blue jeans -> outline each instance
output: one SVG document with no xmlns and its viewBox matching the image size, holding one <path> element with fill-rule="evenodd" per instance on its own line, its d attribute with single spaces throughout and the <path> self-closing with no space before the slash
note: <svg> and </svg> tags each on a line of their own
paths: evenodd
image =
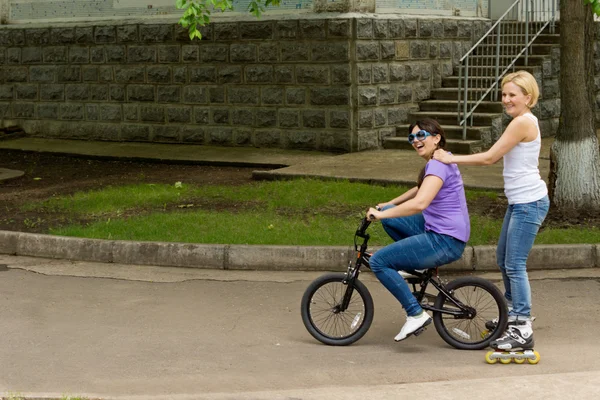
<svg viewBox="0 0 600 400">
<path fill-rule="evenodd" d="M 509 316 L 518 317 L 530 317 L 531 311 L 531 291 L 526 266 L 527 259 L 539 229 L 549 210 L 549 200 L 546 196 L 540 200 L 529 203 L 509 205 L 506 212 L 497 248 L 497 263 L 501 269 L 505 291 L 505 297 L 508 303 L 513 305 L 509 312 Z"/>
<path fill-rule="evenodd" d="M 460 258 L 465 248 L 465 243 L 450 236 L 424 230 L 425 221 L 421 213 L 413 216 L 387 219 L 381 221 L 386 232 L 395 242 L 374 253 L 370 260 L 371 269 L 379 280 L 403 306 L 408 316 L 414 316 L 420 314 L 422 310 L 406 281 L 398 274 L 398 270 L 410 271 L 437 267 L 454 261 Z"/>
</svg>

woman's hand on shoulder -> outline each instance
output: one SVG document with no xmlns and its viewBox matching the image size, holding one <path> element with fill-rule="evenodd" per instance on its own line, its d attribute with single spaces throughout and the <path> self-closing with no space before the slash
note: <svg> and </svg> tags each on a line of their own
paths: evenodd
<svg viewBox="0 0 600 400">
<path fill-rule="evenodd" d="M 442 149 L 438 149 L 433 153 L 433 157 L 432 158 L 441 162 L 445 164 L 449 164 L 452 163 L 452 155 L 446 151 Z"/>
</svg>

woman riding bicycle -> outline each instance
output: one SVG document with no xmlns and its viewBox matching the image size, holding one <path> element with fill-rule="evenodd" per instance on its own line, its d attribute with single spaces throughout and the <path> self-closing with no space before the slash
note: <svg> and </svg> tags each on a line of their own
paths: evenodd
<svg viewBox="0 0 600 400">
<path fill-rule="evenodd" d="M 432 268 L 451 263 L 461 257 L 470 235 L 470 223 L 462 178 L 455 164 L 447 165 L 432 158 L 434 151 L 444 148 L 446 140 L 444 131 L 436 120 L 424 119 L 410 125 L 408 139 L 419 156 L 428 162 L 419 174 L 417 186 L 390 201 L 378 205 L 379 210 L 370 207 L 366 216 L 372 220 L 381 220 L 385 230 L 395 242 L 374 253 L 370 260 L 371 269 L 381 282 L 402 305 L 407 314 L 407 320 L 395 340 L 399 342 L 432 322 L 431 316 L 423 310 L 411 291 L 407 283 L 397 271 L 411 271 Z"/>
</svg>

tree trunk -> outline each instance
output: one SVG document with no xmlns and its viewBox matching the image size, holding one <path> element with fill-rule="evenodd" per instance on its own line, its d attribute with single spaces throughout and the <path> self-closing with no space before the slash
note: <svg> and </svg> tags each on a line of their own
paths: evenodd
<svg viewBox="0 0 600 400">
<path fill-rule="evenodd" d="M 549 189 L 551 200 L 556 207 L 563 209 L 572 209 L 585 211 L 600 210 L 600 155 L 595 123 L 594 43 L 594 23 L 591 7 L 580 0 L 560 0 L 560 46 L 561 50 L 560 65 L 561 116 L 555 140 L 551 148 L 550 160 Z"/>
</svg>

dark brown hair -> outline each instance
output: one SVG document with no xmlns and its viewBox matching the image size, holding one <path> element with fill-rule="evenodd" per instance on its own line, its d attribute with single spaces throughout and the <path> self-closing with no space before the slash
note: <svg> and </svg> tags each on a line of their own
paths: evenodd
<svg viewBox="0 0 600 400">
<path fill-rule="evenodd" d="M 443 129 L 437 121 L 429 118 L 424 118 L 426 119 L 419 120 L 409 126 L 408 134 L 412 133 L 413 129 L 417 126 L 422 130 L 424 130 L 434 135 L 440 135 L 440 140 L 437 145 L 436 149 L 444 149 L 446 142 L 445 133 Z M 418 176 L 417 183 L 418 187 L 420 187 L 424 179 L 425 171 L 425 167 L 423 167 Z M 431 158 L 433 154 L 431 154 L 430 157 Z"/>
</svg>

